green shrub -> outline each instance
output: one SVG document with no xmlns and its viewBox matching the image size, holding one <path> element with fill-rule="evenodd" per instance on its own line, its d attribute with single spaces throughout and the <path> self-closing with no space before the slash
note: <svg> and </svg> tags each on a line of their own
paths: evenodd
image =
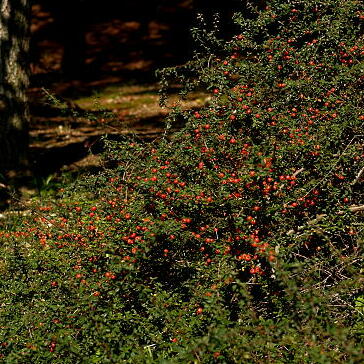
<svg viewBox="0 0 364 364">
<path fill-rule="evenodd" d="M 183 67 L 163 70 L 162 92 L 170 82 L 180 82 L 185 86 L 182 95 L 197 87 L 211 91 L 210 104 L 198 111 L 184 111 L 173 107 L 167 124 L 184 121 L 185 125 L 179 132 L 152 143 L 127 140 L 116 142 L 106 141 L 105 159 L 110 167 L 99 175 L 79 182 L 78 188 L 63 192 L 59 200 L 38 208 L 38 212 L 18 226 L 0 232 L 2 244 L 1 277 L 2 287 L 0 325 L 2 358 L 6 363 L 119 363 L 123 362 L 164 363 L 359 363 L 363 361 L 363 279 L 362 275 L 363 251 L 363 96 L 363 4 L 358 1 L 272 1 L 262 9 L 248 7 L 235 16 L 242 32 L 228 42 L 217 38 L 216 34 L 199 29 L 193 33 L 204 51 Z"/>
</svg>

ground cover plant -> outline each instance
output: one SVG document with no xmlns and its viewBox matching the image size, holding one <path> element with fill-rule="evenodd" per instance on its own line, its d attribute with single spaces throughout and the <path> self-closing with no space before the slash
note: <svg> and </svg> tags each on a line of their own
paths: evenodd
<svg viewBox="0 0 364 364">
<path fill-rule="evenodd" d="M 61 190 L 58 199 L 38 206 L 33 216 L 8 223 L 1 232 L 1 279 L 0 352 L 5 363 L 309 363 L 361 363 L 363 359 L 364 302 L 363 279 L 363 122 L 363 30 L 364 6 L 356 0 L 284 1 L 273 0 L 259 7 L 248 6 L 235 16 L 238 32 L 231 40 L 221 39 L 217 29 L 198 28 L 193 33 L 200 46 L 193 60 L 181 67 L 164 70 L 161 75 L 162 94 L 170 81 L 185 84 L 184 94 L 199 87 L 211 93 L 210 103 L 197 111 L 180 109 L 177 104 L 172 107 L 165 135 L 151 144 L 136 140 L 106 141 L 105 170 L 98 175 L 78 182 L 75 187 Z M 177 133 L 169 134 L 167 129 L 176 122 L 186 125 Z"/>
</svg>

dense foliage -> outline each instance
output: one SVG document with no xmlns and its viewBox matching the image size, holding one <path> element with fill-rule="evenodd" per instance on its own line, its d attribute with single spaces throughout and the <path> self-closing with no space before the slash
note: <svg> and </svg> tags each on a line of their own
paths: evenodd
<svg viewBox="0 0 364 364">
<path fill-rule="evenodd" d="M 246 7 L 234 19 L 241 32 L 228 41 L 219 39 L 218 31 L 193 30 L 200 47 L 193 60 L 182 67 L 163 70 L 162 91 L 167 89 L 167 80 L 184 84 L 184 94 L 197 87 L 211 92 L 210 103 L 200 110 L 183 111 L 174 105 L 167 124 L 183 121 L 185 126 L 178 132 L 149 144 L 130 140 L 106 142 L 105 171 L 99 175 L 79 182 L 76 189 L 61 190 L 58 200 L 39 206 L 30 218 L 20 218 L 0 231 L 1 259 L 0 352 L 5 363 L 114 363 L 129 362 L 152 363 L 363 363 L 364 298 L 363 281 L 363 122 L 363 32 L 364 4 L 354 0 L 289 1 L 273 0 L 262 8 Z"/>
</svg>

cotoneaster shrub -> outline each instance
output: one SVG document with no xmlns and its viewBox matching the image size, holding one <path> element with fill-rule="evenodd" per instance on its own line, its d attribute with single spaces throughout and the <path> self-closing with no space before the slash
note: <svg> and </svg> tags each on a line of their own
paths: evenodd
<svg viewBox="0 0 364 364">
<path fill-rule="evenodd" d="M 229 41 L 219 39 L 217 34 L 200 29 L 193 31 L 201 45 L 193 60 L 184 66 L 162 72 L 162 93 L 168 82 L 181 82 L 185 87 L 183 94 L 198 86 L 212 93 L 209 104 L 197 111 L 172 108 L 167 125 L 183 121 L 185 126 L 178 132 L 151 143 L 134 140 L 106 141 L 105 172 L 79 182 L 77 188 L 61 191 L 59 199 L 38 207 L 32 218 L 24 219 L 1 232 L 1 304 L 0 327 L 2 360 L 7 363 L 179 363 L 359 363 L 363 361 L 363 178 L 363 53 L 363 4 L 358 1 L 271 1 L 260 8 L 249 6 L 236 15 L 236 22 L 242 31 Z"/>
</svg>

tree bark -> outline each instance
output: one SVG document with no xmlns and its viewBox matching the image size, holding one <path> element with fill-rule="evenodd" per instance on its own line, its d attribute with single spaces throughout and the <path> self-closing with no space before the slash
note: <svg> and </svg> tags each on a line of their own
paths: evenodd
<svg viewBox="0 0 364 364">
<path fill-rule="evenodd" d="M 0 173 L 12 171 L 23 171 L 28 169 L 28 137 L 29 111 L 26 92 L 29 85 L 28 60 L 29 42 L 30 7 L 29 0 L 0 0 Z"/>
</svg>

